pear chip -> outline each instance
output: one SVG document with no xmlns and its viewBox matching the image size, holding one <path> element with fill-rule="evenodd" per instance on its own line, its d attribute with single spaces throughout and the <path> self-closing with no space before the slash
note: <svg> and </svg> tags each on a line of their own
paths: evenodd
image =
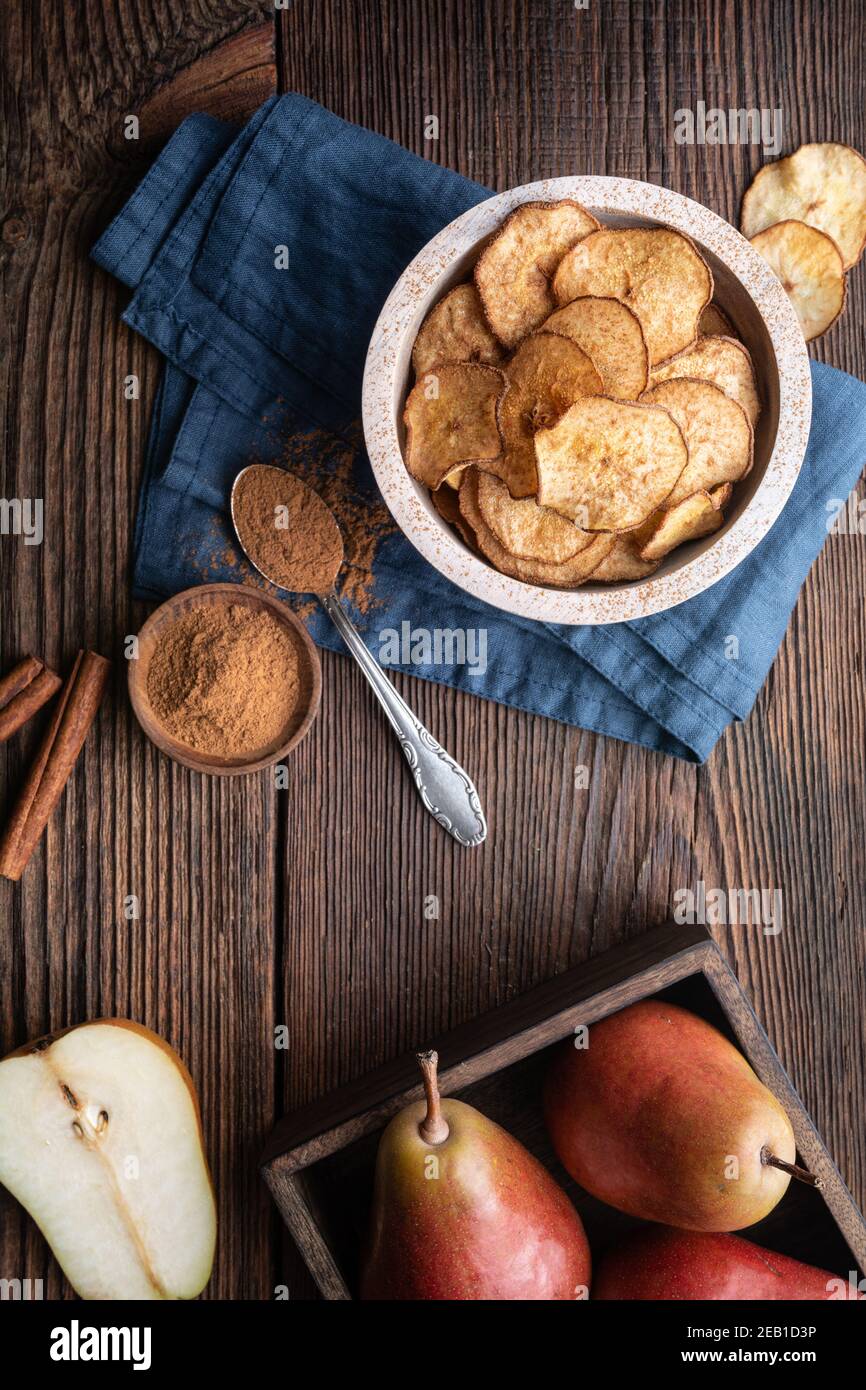
<svg viewBox="0 0 866 1390">
<path fill-rule="evenodd" d="M 729 499 L 732 491 L 730 485 L 725 485 L 711 492 L 703 490 L 685 498 L 670 510 L 662 511 L 650 520 L 644 532 L 635 537 L 641 559 L 648 561 L 660 561 L 675 548 L 689 541 L 701 538 L 720 529 L 724 521 L 722 509 Z"/>
<path fill-rule="evenodd" d="M 800 221 L 789 220 L 777 223 L 753 236 L 750 242 L 768 263 L 783 286 L 794 307 L 806 341 L 812 341 L 828 330 L 842 312 L 846 295 L 846 280 L 842 256 L 834 241 L 825 233 Z"/>
<path fill-rule="evenodd" d="M 648 353 L 639 319 L 628 307 L 617 299 L 594 296 L 584 296 L 557 310 L 543 324 L 544 331 L 554 331 L 572 339 L 588 354 L 601 375 L 604 394 L 622 400 L 636 400 L 648 385 Z"/>
<path fill-rule="evenodd" d="M 663 506 L 670 509 L 693 494 L 709 490 L 718 485 L 743 478 L 751 468 L 753 453 L 753 430 L 743 408 L 710 382 L 687 378 L 674 378 L 656 384 L 640 400 L 667 408 L 681 430 L 688 448 L 689 461 Z"/>
<path fill-rule="evenodd" d="M 601 377 L 586 353 L 572 340 L 559 334 L 537 331 L 526 338 L 503 368 L 507 385 L 499 404 L 498 422 L 503 445 L 502 458 L 488 467 L 502 478 L 514 498 L 532 497 L 537 490 L 534 436 L 538 429 L 555 423 L 570 405 L 583 396 L 598 394 L 602 388 Z"/>
<path fill-rule="evenodd" d="M 639 319 L 653 365 L 684 349 L 696 339 L 701 313 L 713 297 L 713 274 L 688 236 L 668 228 L 604 229 L 591 233 L 563 256 L 554 278 L 554 293 L 560 306 L 582 296 L 614 297 L 627 305 Z"/>
<path fill-rule="evenodd" d="M 666 410 L 651 404 L 618 402 L 602 396 L 584 399 L 571 406 L 556 426 L 538 431 L 535 441 L 539 482 L 538 503 L 570 517 L 585 530 L 615 532 L 631 530 L 646 520 L 668 497 L 688 462 L 688 449 L 678 425 Z"/>
<path fill-rule="evenodd" d="M 502 452 L 497 420 L 497 403 L 504 385 L 504 377 L 497 368 L 479 364 L 444 364 L 421 377 L 409 394 L 404 411 L 406 430 L 406 465 L 413 477 L 435 490 L 453 469 L 478 461 L 493 462 Z"/>
<path fill-rule="evenodd" d="M 716 302 L 712 301 L 702 312 L 699 323 L 699 336 L 710 336 L 717 335 L 735 338 L 736 334 L 732 324 L 728 317 Z"/>
<path fill-rule="evenodd" d="M 734 339 L 720 336 L 701 337 L 694 346 L 659 364 L 651 372 L 651 386 L 673 378 L 691 378 L 711 382 L 743 407 L 754 429 L 760 413 L 760 404 L 754 371 L 749 353 L 742 343 Z"/>
<path fill-rule="evenodd" d="M 545 561 L 552 564 L 562 564 L 572 559 L 593 542 L 594 534 L 579 529 L 574 523 L 557 513 L 539 506 L 533 498 L 517 500 L 512 498 L 505 483 L 491 474 L 478 470 L 475 496 L 479 514 L 498 542 L 513 556 L 519 559 Z"/>
<path fill-rule="evenodd" d="M 478 549 L 474 533 L 460 511 L 458 491 L 463 474 L 462 469 L 456 483 L 447 487 L 443 486 L 431 492 L 431 500 L 438 513 L 447 523 L 455 528 L 468 547 L 477 553 Z"/>
<path fill-rule="evenodd" d="M 848 145 L 830 142 L 804 144 L 793 154 L 761 169 L 743 198 L 741 214 L 741 232 L 753 242 L 756 235 L 773 226 L 793 220 L 807 224 L 831 238 L 839 250 L 845 271 L 856 264 L 866 244 L 866 160 Z"/>
<path fill-rule="evenodd" d="M 590 543 L 569 560 L 558 564 L 547 561 L 523 559 L 513 555 L 500 543 L 485 522 L 478 503 L 479 471 L 473 467 L 464 472 L 459 495 L 461 513 L 476 535 L 479 548 L 488 560 L 502 573 L 524 582 L 562 588 L 575 588 L 587 579 L 612 549 L 615 537 L 605 534 L 593 536 Z"/>
<path fill-rule="evenodd" d="M 600 227 L 595 218 L 574 200 L 526 203 L 513 211 L 478 259 L 475 269 L 475 281 L 487 319 L 495 334 L 506 347 L 513 348 L 530 332 L 539 326 L 555 307 L 550 281 L 564 253 L 584 236 Z"/>
<path fill-rule="evenodd" d="M 619 582 L 640 580 L 649 576 L 658 568 L 659 561 L 646 560 L 642 558 L 630 533 L 616 537 L 614 545 L 607 556 L 593 572 L 591 578 L 593 582 Z"/>
<path fill-rule="evenodd" d="M 418 378 L 441 363 L 478 362 L 494 365 L 500 361 L 503 355 L 501 346 L 487 323 L 477 290 L 472 282 L 456 285 L 427 315 L 415 340 L 412 356 L 413 367 Z"/>
</svg>

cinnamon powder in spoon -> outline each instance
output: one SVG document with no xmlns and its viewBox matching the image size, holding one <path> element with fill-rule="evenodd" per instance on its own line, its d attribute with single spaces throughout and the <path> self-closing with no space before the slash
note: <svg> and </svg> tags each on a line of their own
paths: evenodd
<svg viewBox="0 0 866 1390">
<path fill-rule="evenodd" d="M 269 465 L 251 465 L 239 477 L 232 492 L 232 513 L 236 531 L 246 553 L 259 570 L 278 587 L 294 593 L 327 593 L 332 589 L 344 557 L 342 536 L 333 514 L 317 494 L 289 472 Z"/>
</svg>

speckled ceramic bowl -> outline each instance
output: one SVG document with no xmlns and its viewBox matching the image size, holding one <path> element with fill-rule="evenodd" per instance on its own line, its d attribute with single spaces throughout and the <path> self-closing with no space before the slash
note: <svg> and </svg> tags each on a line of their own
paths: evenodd
<svg viewBox="0 0 866 1390">
<path fill-rule="evenodd" d="M 363 415 L 367 448 L 384 500 L 407 537 L 434 566 L 464 590 L 506 611 L 564 624 L 598 624 L 625 621 L 669 609 L 713 585 L 745 558 L 769 530 L 793 488 L 806 449 L 811 415 L 811 384 L 808 355 L 795 313 L 781 285 L 762 258 L 730 224 L 692 200 L 661 187 L 625 179 L 584 176 L 535 182 L 493 197 L 457 218 L 428 243 L 403 273 L 386 301 L 371 339 L 364 376 Z M 409 475 L 403 461 L 403 405 L 412 382 L 411 351 L 417 331 L 427 312 L 451 286 L 469 277 L 482 245 L 511 211 L 523 202 L 574 197 L 607 226 L 667 225 L 690 235 L 708 261 L 715 280 L 715 297 L 752 355 L 762 400 L 762 413 L 756 431 L 754 468 L 736 489 L 722 529 L 712 536 L 678 548 L 649 579 L 612 585 L 589 583 L 571 592 L 528 584 L 503 575 L 472 553 L 436 511 L 426 490 Z"/>
</svg>

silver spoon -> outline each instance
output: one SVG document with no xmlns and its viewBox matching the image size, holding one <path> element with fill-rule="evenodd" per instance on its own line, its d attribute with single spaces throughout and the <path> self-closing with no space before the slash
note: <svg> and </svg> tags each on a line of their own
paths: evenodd
<svg viewBox="0 0 866 1390">
<path fill-rule="evenodd" d="M 417 790 L 426 809 L 460 844 L 469 847 L 482 843 L 486 837 L 487 826 L 477 790 L 469 776 L 433 737 L 398 693 L 364 643 L 341 603 L 333 586 L 328 591 L 315 594 L 361 669 L 385 712 L 408 762 Z M 250 550 L 238 522 L 237 500 L 241 481 L 257 470 L 280 473 L 283 479 L 292 479 L 292 488 L 305 489 L 306 504 L 312 507 L 311 497 L 328 514 L 339 534 L 336 520 L 323 500 L 294 475 L 269 465 L 251 465 L 240 471 L 233 483 L 231 493 L 231 514 L 236 537 L 246 557 L 256 570 L 277 587 L 296 592 L 313 592 L 304 588 L 295 588 L 266 570 Z M 342 536 L 336 569 L 342 561 Z"/>
</svg>

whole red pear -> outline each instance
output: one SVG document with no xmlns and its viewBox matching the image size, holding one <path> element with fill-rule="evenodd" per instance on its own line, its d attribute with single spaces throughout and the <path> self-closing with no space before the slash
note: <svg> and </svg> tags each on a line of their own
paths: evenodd
<svg viewBox="0 0 866 1390">
<path fill-rule="evenodd" d="M 382 1137 L 377 1156 L 370 1238 L 362 1269 L 361 1298 L 368 1300 L 572 1300 L 586 1297 L 590 1279 L 590 1253 L 582 1222 L 564 1192 L 540 1163 L 516 1139 L 472 1107 L 456 1100 L 440 1100 L 436 1076 L 436 1053 L 419 1055 L 427 1100 L 408 1106 L 390 1122 Z"/>
<path fill-rule="evenodd" d="M 556 1053 L 546 1081 L 544 1104 L 546 1121 L 557 1154 L 570 1175 L 593 1195 L 632 1216 L 703 1231 L 730 1231 L 757 1223 L 773 1209 L 788 1186 L 790 1172 L 812 1182 L 810 1175 L 794 1167 L 795 1139 L 786 1112 L 735 1047 L 717 1030 L 697 1015 L 659 1000 L 646 1000 L 628 1007 L 591 1026 L 584 1050 L 568 1042 Z"/>
<path fill-rule="evenodd" d="M 594 1300 L 685 1300 L 704 1301 L 765 1300 L 816 1301 L 859 1297 L 850 1283 L 829 1272 L 766 1249 L 734 1235 L 687 1231 L 661 1226 L 638 1231 L 606 1254 L 598 1267 L 593 1288 Z"/>
</svg>

